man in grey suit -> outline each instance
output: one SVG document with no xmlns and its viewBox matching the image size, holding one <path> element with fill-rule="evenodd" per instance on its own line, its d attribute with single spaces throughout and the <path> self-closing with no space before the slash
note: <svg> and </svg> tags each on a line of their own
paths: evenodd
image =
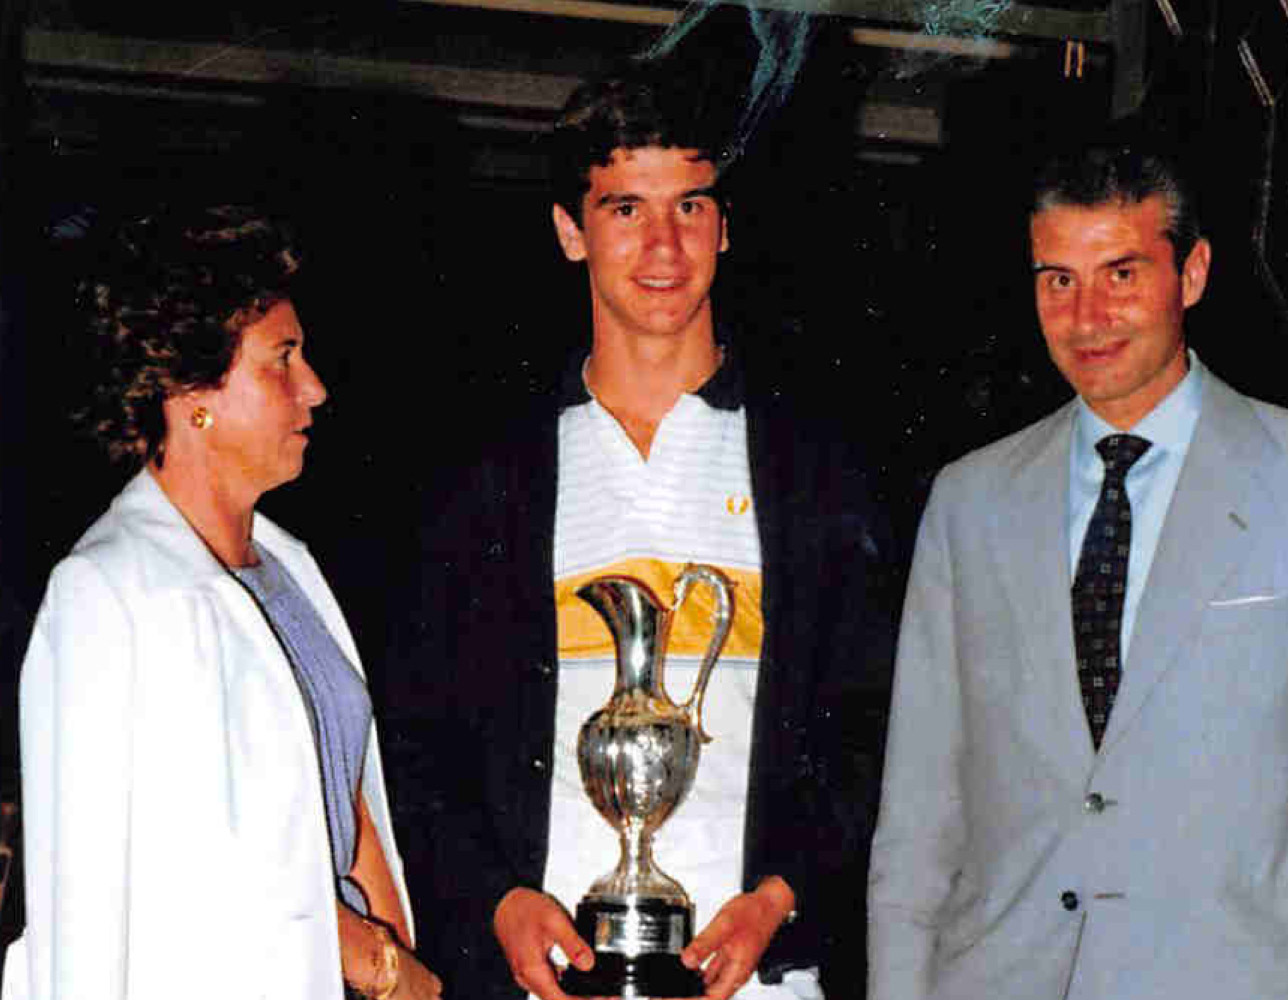
<svg viewBox="0 0 1288 1000">
<path fill-rule="evenodd" d="M 871 1000 L 998 1000 L 1288 997 L 1288 412 L 1241 396 L 1204 367 L 1185 343 L 1184 314 L 1204 293 L 1211 257 L 1186 190 L 1166 159 L 1129 149 L 1093 148 L 1056 160 L 1039 177 L 1029 219 L 1038 317 L 1051 357 L 1079 397 L 1048 417 L 947 467 L 937 479 L 921 525 L 902 626 L 880 819 L 873 846 L 869 892 Z"/>
</svg>

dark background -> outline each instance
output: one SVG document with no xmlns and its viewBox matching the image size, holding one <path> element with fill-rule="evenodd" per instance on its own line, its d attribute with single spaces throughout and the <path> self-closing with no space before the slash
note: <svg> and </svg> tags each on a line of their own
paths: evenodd
<svg viewBox="0 0 1288 1000">
<path fill-rule="evenodd" d="M 297 222 L 309 264 L 298 305 L 329 400 L 320 412 L 305 476 L 265 498 L 262 507 L 310 544 L 349 616 L 381 710 L 383 634 L 399 612 L 414 527 L 440 467 L 470 452 L 470 411 L 489 410 L 538 384 L 588 332 L 584 272 L 563 262 L 551 231 L 542 140 L 566 87 L 605 59 L 639 50 L 660 32 L 652 25 L 389 0 L 344 6 L 295 0 L 155 12 L 152 5 L 67 0 L 0 4 L 0 800 L 17 797 L 16 668 L 47 573 L 124 481 L 66 421 L 84 389 L 83 340 L 70 306 L 73 276 L 87 264 L 94 220 L 165 197 L 262 200 Z M 1288 401 L 1281 357 L 1288 318 L 1279 284 L 1288 279 L 1283 237 L 1284 121 L 1267 98 L 1281 96 L 1288 59 L 1288 17 L 1275 0 L 1061 0 L 1025 8 L 1027 21 L 988 21 L 989 5 L 852 0 L 845 14 L 814 18 L 808 59 L 786 105 L 763 124 L 732 173 L 731 244 L 716 285 L 717 316 L 756 321 L 748 352 L 771 359 L 783 390 L 823 397 L 847 431 L 868 443 L 876 484 L 906 551 L 932 474 L 942 463 L 1046 413 L 1070 394 L 1045 358 L 1033 313 L 1022 207 L 1028 170 L 1052 144 L 1107 127 L 1169 135 L 1201 179 L 1216 259 L 1208 296 L 1190 315 L 1191 341 L 1208 365 L 1239 388 L 1278 402 Z M 736 94 L 758 50 L 742 7 L 724 7 L 679 45 L 722 70 Z M 420 767 L 413 733 L 386 732 L 391 769 Z M 237 52 L 290 54 L 266 69 L 238 70 Z M 0 942 L 19 922 L 14 884 L 0 911 Z M 1060 35 L 1089 24 L 1082 75 L 1075 72 L 1078 35 Z M 190 62 L 153 58 L 194 48 Z M 414 822 L 414 803 L 395 803 Z"/>
</svg>

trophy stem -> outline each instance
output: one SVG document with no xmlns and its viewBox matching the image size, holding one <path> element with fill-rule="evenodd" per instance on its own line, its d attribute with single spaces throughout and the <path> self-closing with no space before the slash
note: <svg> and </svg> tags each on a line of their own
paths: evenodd
<svg viewBox="0 0 1288 1000">
<path fill-rule="evenodd" d="M 620 856 L 616 867 L 592 886 L 587 897 L 611 902 L 630 903 L 642 898 L 655 899 L 674 906 L 690 907 L 691 903 L 682 886 L 658 868 L 653 855 L 653 831 L 638 819 L 629 819 L 619 829 Z"/>
<path fill-rule="evenodd" d="M 618 872 L 624 885 L 639 885 L 643 877 L 655 869 L 652 848 L 652 834 L 645 829 L 643 824 L 637 821 L 629 821 L 619 835 L 621 851 Z"/>
</svg>

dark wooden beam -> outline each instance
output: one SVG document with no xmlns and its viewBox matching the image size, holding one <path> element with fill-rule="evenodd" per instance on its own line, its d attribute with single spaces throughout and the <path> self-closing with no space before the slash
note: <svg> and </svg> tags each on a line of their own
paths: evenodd
<svg viewBox="0 0 1288 1000">
<path fill-rule="evenodd" d="M 578 82 L 576 76 L 449 66 L 437 63 L 362 58 L 321 53 L 118 37 L 88 33 L 33 30 L 28 32 L 25 48 L 28 84 L 40 91 L 143 98 L 169 97 L 176 101 L 237 105 L 260 103 L 267 88 L 280 82 L 329 89 L 399 93 L 461 107 L 460 121 L 469 127 L 484 121 L 488 127 L 512 132 L 546 128 Z M 879 99 L 866 101 L 854 126 L 865 137 L 880 141 L 935 147 L 944 139 L 937 106 Z"/>
<path fill-rule="evenodd" d="M 925 0 L 748 0 L 762 9 L 789 10 L 845 18 L 862 24 L 893 26 L 924 36 L 968 39 L 979 36 L 1057 40 L 1072 39 L 1105 44 L 1113 40 L 1111 17 L 1107 10 L 1076 10 L 1025 3 L 1012 3 L 985 21 L 947 18 L 937 25 L 927 26 Z M 670 24 L 684 4 L 647 6 L 591 0 L 402 0 L 406 3 L 482 8 L 566 17 L 653 24 Z M 976 30 L 986 23 L 987 31 Z"/>
</svg>

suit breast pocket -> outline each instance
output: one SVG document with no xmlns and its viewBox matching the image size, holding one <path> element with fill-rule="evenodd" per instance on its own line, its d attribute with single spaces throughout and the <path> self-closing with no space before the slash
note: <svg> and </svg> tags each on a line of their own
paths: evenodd
<svg viewBox="0 0 1288 1000">
<path fill-rule="evenodd" d="M 1212 601 L 1204 608 L 1193 646 L 1182 653 L 1183 670 L 1178 676 L 1186 682 L 1176 692 L 1178 698 L 1191 701 L 1191 708 L 1202 706 L 1202 717 L 1211 725 L 1255 727 L 1262 722 L 1282 729 L 1282 713 L 1288 689 L 1288 595 L 1249 600 L 1242 597 Z"/>
<path fill-rule="evenodd" d="M 1269 638 L 1288 636 L 1288 593 L 1252 593 L 1254 594 L 1222 596 L 1209 601 L 1203 613 L 1202 622 L 1202 635 L 1228 635 L 1232 634 L 1265 635 Z"/>
</svg>

